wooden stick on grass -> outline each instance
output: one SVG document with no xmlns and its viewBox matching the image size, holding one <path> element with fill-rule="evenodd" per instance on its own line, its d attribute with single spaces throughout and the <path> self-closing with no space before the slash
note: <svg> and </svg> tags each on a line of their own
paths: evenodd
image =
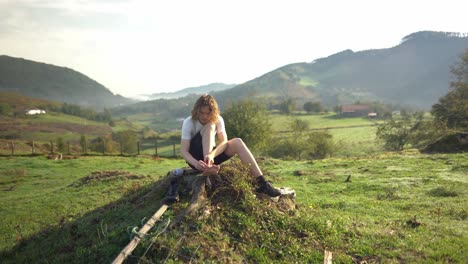
<svg viewBox="0 0 468 264">
<path fill-rule="evenodd" d="M 146 233 L 153 227 L 156 222 L 164 213 L 167 210 L 168 206 L 167 204 L 163 204 L 159 209 L 146 223 L 139 231 L 138 233 L 127 245 L 119 254 L 116 258 L 112 263 L 113 264 L 118 264 L 123 263 L 123 262 L 132 252 L 137 246 Z"/>
</svg>

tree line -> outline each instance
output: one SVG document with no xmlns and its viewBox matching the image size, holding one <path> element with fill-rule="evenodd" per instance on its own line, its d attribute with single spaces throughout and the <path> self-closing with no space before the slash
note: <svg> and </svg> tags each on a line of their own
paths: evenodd
<svg viewBox="0 0 468 264">
<path fill-rule="evenodd" d="M 449 151 L 468 150 L 468 147 L 461 144 L 459 138 L 468 136 L 468 48 L 460 57 L 460 60 L 451 67 L 451 71 L 453 79 L 449 85 L 449 91 L 445 96 L 441 97 L 437 103 L 432 106 L 431 113 L 433 118 L 428 120 L 423 118 L 423 113 L 407 114 L 398 119 L 391 119 L 378 127 L 377 134 L 377 138 L 384 142 L 385 147 L 390 150 L 401 151 L 405 146 L 409 145 L 422 148 L 428 151 Z M 436 146 L 437 141 L 441 143 Z"/>
<path fill-rule="evenodd" d="M 468 48 L 460 57 L 460 61 L 451 67 L 454 81 L 450 82 L 450 91 L 431 107 L 431 117 L 426 118 L 422 112 L 416 112 L 402 111 L 400 116 L 394 118 L 385 107 L 380 105 L 380 109 L 383 113 L 384 123 L 378 126 L 376 134 L 377 141 L 383 142 L 384 147 L 389 150 L 398 151 L 402 150 L 407 146 L 423 149 L 427 149 L 433 144 L 447 137 L 453 137 L 462 134 L 468 136 Z M 292 117 L 289 124 L 285 124 L 292 132 L 291 136 L 273 138 L 271 126 L 268 121 L 268 113 L 264 103 L 245 100 L 241 102 L 228 104 L 223 114 L 226 124 L 226 128 L 229 132 L 231 137 L 240 137 L 255 151 L 278 158 L 311 159 L 323 158 L 334 154 L 340 145 L 333 142 L 332 135 L 327 131 L 309 131 L 307 122 Z M 286 114 L 291 112 L 295 108 L 294 100 L 286 100 L 280 105 Z M 320 103 L 305 103 L 304 108 L 310 107 L 320 111 Z M 441 150 L 452 148 L 450 141 L 445 140 Z M 460 150 L 459 142 L 451 140 L 456 150 Z"/>
</svg>

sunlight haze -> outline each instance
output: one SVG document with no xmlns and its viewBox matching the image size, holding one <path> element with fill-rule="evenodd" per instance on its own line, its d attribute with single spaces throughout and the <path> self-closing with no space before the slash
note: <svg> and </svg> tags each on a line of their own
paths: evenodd
<svg viewBox="0 0 468 264">
<path fill-rule="evenodd" d="M 466 20 L 467 2 L 451 0 L 443 1 L 336 1 L 243 1 L 162 1 L 128 0 L 90 1 L 0 0 L 0 54 L 71 68 L 84 74 L 102 84 L 114 93 L 129 97 L 135 97 L 139 95 L 174 91 L 216 82 L 240 84 L 288 64 L 299 62 L 309 62 L 348 49 L 355 51 L 386 48 L 398 45 L 403 37 L 418 31 L 468 32 Z"/>
</svg>

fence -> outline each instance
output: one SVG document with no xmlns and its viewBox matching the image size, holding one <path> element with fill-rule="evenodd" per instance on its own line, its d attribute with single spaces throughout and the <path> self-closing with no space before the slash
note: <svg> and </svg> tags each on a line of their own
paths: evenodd
<svg viewBox="0 0 468 264">
<path fill-rule="evenodd" d="M 82 144 L 73 143 L 69 141 L 60 146 L 56 142 L 52 141 L 47 142 L 41 141 L 28 141 L 0 140 L 0 156 L 48 155 L 60 154 L 75 155 L 147 155 L 166 157 L 177 157 L 180 152 L 180 143 L 175 141 L 151 139 L 152 140 L 141 140 L 129 143 L 118 142 L 112 141 L 113 145 L 109 149 L 109 142 L 104 141 L 91 143 L 88 141 L 80 143 Z"/>
</svg>

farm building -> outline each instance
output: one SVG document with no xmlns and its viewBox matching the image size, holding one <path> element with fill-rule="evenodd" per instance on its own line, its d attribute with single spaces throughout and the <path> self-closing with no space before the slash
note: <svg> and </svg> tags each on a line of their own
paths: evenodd
<svg viewBox="0 0 468 264">
<path fill-rule="evenodd" d="M 30 109 L 25 111 L 26 115 L 33 115 L 42 114 L 46 114 L 46 111 L 45 110 L 37 109 Z"/>
<path fill-rule="evenodd" d="M 345 105 L 341 106 L 341 116 L 346 117 L 353 117 L 368 116 L 369 113 L 373 112 L 370 107 L 371 106 L 365 105 L 359 105 L 353 104 L 355 105 Z"/>
</svg>

